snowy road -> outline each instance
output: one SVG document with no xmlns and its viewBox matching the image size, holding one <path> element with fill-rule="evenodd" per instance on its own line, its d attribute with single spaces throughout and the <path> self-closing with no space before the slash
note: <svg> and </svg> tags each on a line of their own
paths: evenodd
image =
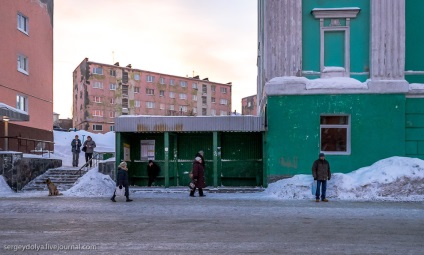
<svg viewBox="0 0 424 255">
<path fill-rule="evenodd" d="M 209 194 L 204 198 L 189 198 L 185 193 L 174 194 L 133 194 L 134 202 L 129 203 L 121 202 L 113 203 L 107 198 L 47 197 L 18 197 L 0 198 L 0 254 L 318 254 L 422 254 L 424 238 L 424 202 L 360 202 L 332 201 L 328 203 L 317 203 L 306 200 L 295 200 L 249 199 L 247 194 L 228 196 L 217 194 Z M 63 248 L 59 251 L 36 251 L 37 245 L 52 248 Z M 95 250 L 75 250 L 78 248 L 94 248 L 89 246 L 94 246 Z M 72 246 L 74 250 L 67 250 Z M 24 248 L 30 249 L 23 252 Z"/>
</svg>

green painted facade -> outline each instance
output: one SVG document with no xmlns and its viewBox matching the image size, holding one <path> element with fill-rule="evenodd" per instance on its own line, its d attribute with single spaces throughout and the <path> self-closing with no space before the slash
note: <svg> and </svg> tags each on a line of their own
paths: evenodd
<svg viewBox="0 0 424 255">
<path fill-rule="evenodd" d="M 405 95 L 401 94 L 347 94 L 343 95 L 310 95 L 272 96 L 268 97 L 267 114 L 268 129 L 265 140 L 265 149 L 267 156 L 264 167 L 269 176 L 292 176 L 298 174 L 310 174 L 313 161 L 317 159 L 320 151 L 320 115 L 335 115 L 346 114 L 350 116 L 351 134 L 351 151 L 349 155 L 332 155 L 327 152 L 327 157 L 334 172 L 346 173 L 371 164 L 381 159 L 397 155 L 405 155 Z"/>
<path fill-rule="evenodd" d="M 406 101 L 406 152 L 406 156 L 410 157 L 414 157 L 424 159 L 424 98 L 407 98 Z"/>
<path fill-rule="evenodd" d="M 406 19 L 405 23 L 406 27 L 406 41 L 405 64 L 405 71 L 421 71 L 421 73 L 413 74 L 406 74 L 405 79 L 410 83 L 424 83 L 424 65 L 423 61 L 424 57 L 424 39 L 423 26 L 421 21 L 422 17 L 422 12 L 424 9 L 424 1 L 420 0 L 406 0 Z"/>
<path fill-rule="evenodd" d="M 359 7 L 361 10 L 357 17 L 351 20 L 350 29 L 350 59 L 351 77 L 364 82 L 370 76 L 366 74 L 354 74 L 359 73 L 369 72 L 370 22 L 370 0 L 302 0 L 302 70 L 309 71 L 320 72 L 320 23 L 319 19 L 315 19 L 311 12 L 315 8 L 329 8 L 352 7 Z M 324 62 L 326 66 L 344 66 L 344 32 L 326 32 L 324 37 L 325 45 L 325 53 Z M 308 78 L 319 78 L 319 75 L 304 75 Z M 329 24 L 329 19 L 325 19 L 325 23 Z"/>
</svg>

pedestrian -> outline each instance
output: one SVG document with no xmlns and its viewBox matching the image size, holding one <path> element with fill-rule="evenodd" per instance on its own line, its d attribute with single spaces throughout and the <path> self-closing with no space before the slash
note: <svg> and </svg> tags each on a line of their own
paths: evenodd
<svg viewBox="0 0 424 255">
<path fill-rule="evenodd" d="M 79 161 L 80 148 L 82 144 L 81 145 L 81 141 L 78 136 L 79 135 L 75 135 L 75 138 L 72 140 L 71 145 L 71 149 L 73 156 L 73 167 L 78 167 Z"/>
<path fill-rule="evenodd" d="M 199 189 L 199 195 L 200 197 L 204 197 L 205 196 L 203 193 L 203 188 L 205 188 L 206 187 L 204 173 L 204 168 L 202 164 L 202 160 L 201 157 L 196 157 L 193 163 L 193 167 L 192 172 L 193 176 L 192 180 L 195 186 L 190 192 L 190 196 L 193 198 L 197 187 L 198 191 Z"/>
<path fill-rule="evenodd" d="M 329 162 L 325 159 L 325 155 L 324 153 L 320 153 L 319 155 L 319 159 L 315 160 L 312 167 L 312 171 L 313 177 L 317 182 L 317 187 L 315 195 L 316 197 L 316 202 L 320 202 L 320 195 L 321 197 L 321 201 L 326 202 L 328 202 L 328 199 L 326 199 L 326 194 L 327 180 L 330 180 L 331 178 L 330 166 Z"/>
<path fill-rule="evenodd" d="M 204 156 L 204 152 L 205 151 L 201 150 L 200 151 L 199 150 L 195 156 L 196 157 L 200 157 L 202 161 L 203 168 L 205 169 L 205 163 Z"/>
<path fill-rule="evenodd" d="M 147 167 L 147 171 L 149 179 L 148 182 L 148 187 L 151 187 L 152 183 L 155 182 L 156 178 L 159 174 L 160 170 L 160 167 L 155 163 L 151 160 L 149 160 Z"/>
<path fill-rule="evenodd" d="M 125 188 L 125 192 L 126 202 L 130 202 L 134 200 L 129 199 L 129 187 L 128 172 L 127 163 L 122 161 L 118 167 L 118 170 L 116 186 L 118 187 L 119 185 L 120 190 L 123 186 Z M 116 193 L 116 188 L 111 199 L 114 202 L 116 202 L 115 198 L 116 196 L 115 191 Z"/>
<path fill-rule="evenodd" d="M 83 147 L 83 152 L 85 146 L 85 158 L 86 162 L 85 166 L 88 166 L 88 163 L 91 169 L 92 165 L 92 160 L 94 149 L 96 146 L 96 144 L 94 140 L 92 140 L 91 136 L 87 136 L 87 140 L 84 142 Z"/>
</svg>

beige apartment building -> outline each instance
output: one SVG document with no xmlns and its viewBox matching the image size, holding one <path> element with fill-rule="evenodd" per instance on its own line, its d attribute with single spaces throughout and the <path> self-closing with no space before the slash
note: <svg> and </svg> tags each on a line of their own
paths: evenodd
<svg viewBox="0 0 424 255">
<path fill-rule="evenodd" d="M 99 133 L 114 131 L 114 118 L 123 115 L 150 115 L 173 116 L 225 116 L 231 114 L 231 82 L 226 84 L 209 81 L 208 77 L 200 80 L 199 76 L 191 77 L 183 77 L 137 69 L 133 69 L 130 64 L 122 68 L 117 62 L 113 65 L 93 62 L 85 58 L 77 67 L 73 73 L 73 126 L 78 129 L 86 130 L 90 132 Z"/>
</svg>

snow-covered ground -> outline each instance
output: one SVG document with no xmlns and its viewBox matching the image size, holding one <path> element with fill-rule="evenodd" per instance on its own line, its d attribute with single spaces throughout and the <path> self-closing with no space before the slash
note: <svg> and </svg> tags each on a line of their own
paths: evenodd
<svg viewBox="0 0 424 255">
<path fill-rule="evenodd" d="M 424 201 L 424 161 L 416 158 L 396 157 L 391 157 L 379 161 L 370 166 L 362 168 L 347 174 L 334 173 L 327 185 L 327 195 L 328 199 L 362 201 L 378 200 L 401 201 Z M 296 176 L 269 184 L 268 188 L 264 192 L 249 194 L 213 194 L 213 197 L 218 197 L 223 199 L 234 198 L 293 200 L 315 199 L 310 190 L 313 180 L 312 175 L 296 175 Z M 96 151 L 107 152 L 113 152 L 115 144 L 115 134 L 111 132 L 104 134 L 93 134 L 85 131 L 69 132 L 61 132 L 55 131 L 55 153 L 53 157 L 62 159 L 64 166 L 71 166 L 72 156 L 70 149 L 70 143 L 77 133 L 82 141 L 82 134 L 86 138 L 89 134 L 97 144 Z M 64 196 L 91 197 L 106 197 L 111 195 L 116 184 L 109 176 L 99 173 L 97 168 L 94 168 L 78 180 L 74 187 L 63 192 Z M 0 196 L 44 196 L 46 192 L 15 193 L 8 187 L 2 176 L 0 176 Z M 82 153 L 79 160 L 84 160 Z M 164 194 L 172 195 L 172 192 Z M 160 194 L 150 194 L 154 196 Z"/>
</svg>

